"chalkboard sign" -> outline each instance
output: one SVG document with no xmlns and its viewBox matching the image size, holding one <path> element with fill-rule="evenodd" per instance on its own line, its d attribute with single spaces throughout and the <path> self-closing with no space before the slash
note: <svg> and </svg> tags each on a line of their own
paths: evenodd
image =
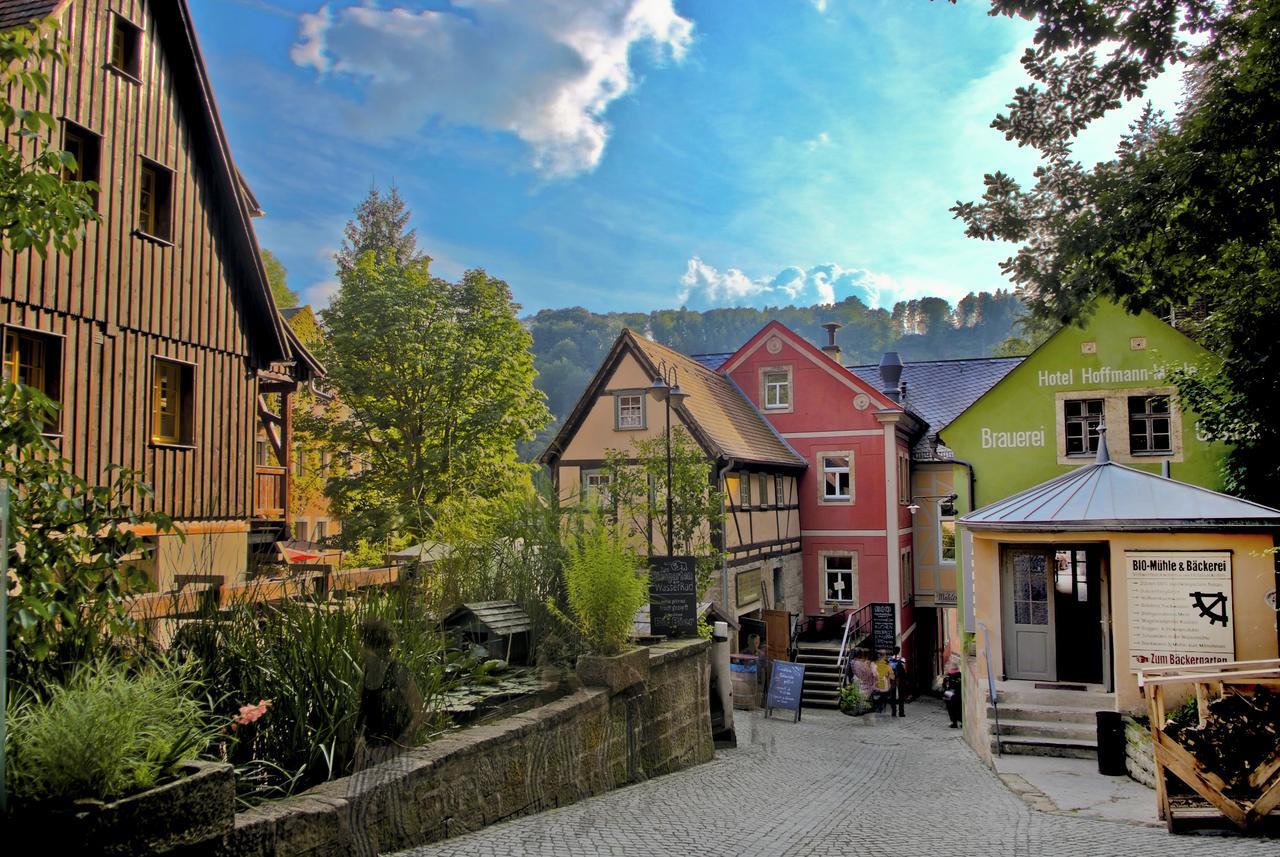
<svg viewBox="0 0 1280 857">
<path fill-rule="evenodd" d="M 697 608 L 696 563 L 694 557 L 652 557 L 650 561 L 649 584 L 651 633 L 674 637 L 689 637 L 697 634 Z"/>
<path fill-rule="evenodd" d="M 800 719 L 805 668 L 803 664 L 773 660 L 766 702 L 766 716 L 770 715 L 775 708 L 794 712 L 794 722 Z"/>
<path fill-rule="evenodd" d="M 872 607 L 872 646 L 877 653 L 881 651 L 891 651 L 896 644 L 894 614 L 895 606 L 890 603 L 874 603 Z"/>
</svg>

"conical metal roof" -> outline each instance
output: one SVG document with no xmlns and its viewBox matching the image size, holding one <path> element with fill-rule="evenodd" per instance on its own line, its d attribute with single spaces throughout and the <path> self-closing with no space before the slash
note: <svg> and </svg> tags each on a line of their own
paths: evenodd
<svg viewBox="0 0 1280 857">
<path fill-rule="evenodd" d="M 1280 527 L 1280 511 L 1232 496 L 1111 462 L 1103 434 L 1100 439 L 1097 462 L 983 507 L 961 518 L 961 523 L 972 530 L 1044 531 L 1099 530 L 1181 530 Z"/>
</svg>

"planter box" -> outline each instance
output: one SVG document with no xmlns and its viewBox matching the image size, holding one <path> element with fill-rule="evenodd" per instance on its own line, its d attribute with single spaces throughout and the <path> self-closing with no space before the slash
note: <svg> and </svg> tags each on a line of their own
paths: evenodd
<svg viewBox="0 0 1280 857">
<path fill-rule="evenodd" d="M 147 791 L 108 803 L 86 802 L 67 810 L 48 814 L 30 813 L 31 825 L 25 835 L 37 837 L 51 853 L 118 855 L 161 854 L 232 833 L 235 819 L 235 784 L 233 767 L 229 764 L 198 761 L 181 765 L 182 776 Z"/>
<path fill-rule="evenodd" d="M 638 648 L 615 656 L 583 655 L 578 658 L 576 665 L 576 672 L 583 685 L 589 687 L 606 687 L 612 692 L 617 692 L 645 682 L 649 676 L 650 655 L 648 648 Z"/>
</svg>

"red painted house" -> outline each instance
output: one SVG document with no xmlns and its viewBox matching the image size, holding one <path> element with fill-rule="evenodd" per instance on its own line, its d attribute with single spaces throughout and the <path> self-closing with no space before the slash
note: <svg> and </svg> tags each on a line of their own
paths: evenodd
<svg viewBox="0 0 1280 857">
<path fill-rule="evenodd" d="M 911 449 L 926 427 L 923 421 L 901 405 L 892 366 L 887 367 L 888 390 L 882 390 L 842 366 L 832 327 L 828 345 L 821 350 L 777 321 L 769 323 L 719 367 L 809 465 L 799 480 L 805 617 L 836 615 L 876 601 L 898 604 L 896 632 L 909 652 L 913 615 L 912 525 L 910 487 Z"/>
</svg>

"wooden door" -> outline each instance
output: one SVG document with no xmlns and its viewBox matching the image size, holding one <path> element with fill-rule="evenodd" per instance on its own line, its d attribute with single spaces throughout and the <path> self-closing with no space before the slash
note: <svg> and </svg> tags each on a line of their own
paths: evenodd
<svg viewBox="0 0 1280 857">
<path fill-rule="evenodd" d="M 1008 679 L 1055 681 L 1057 677 L 1053 587 L 1050 577 L 1052 566 L 1052 553 L 1045 548 L 1008 548 L 1005 554 L 1002 594 L 1004 621 L 1003 635 L 1005 672 Z"/>
<path fill-rule="evenodd" d="M 790 616 L 787 611 L 779 610 L 762 610 L 761 614 L 766 626 L 766 646 L 768 658 L 772 660 L 787 660 L 789 646 L 790 626 Z"/>
</svg>

